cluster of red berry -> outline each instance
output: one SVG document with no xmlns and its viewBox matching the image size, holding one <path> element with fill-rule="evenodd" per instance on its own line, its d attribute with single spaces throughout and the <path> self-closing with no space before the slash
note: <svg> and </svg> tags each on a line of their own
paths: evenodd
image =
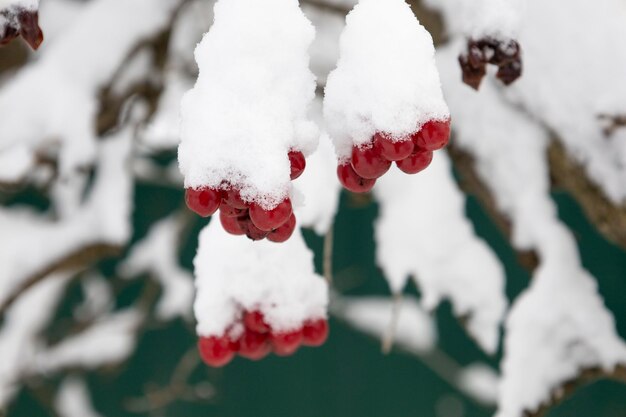
<svg viewBox="0 0 626 417">
<path fill-rule="evenodd" d="M 361 147 L 354 146 L 350 162 L 338 166 L 337 173 L 339 180 L 344 187 L 350 191 L 360 193 L 370 191 L 375 184 L 377 179 L 386 173 L 394 161 L 400 170 L 408 174 L 415 174 L 426 168 L 431 162 L 433 158 L 433 152 L 446 146 L 449 140 L 450 130 L 450 119 L 442 121 L 432 120 L 423 125 L 421 129 L 409 137 L 397 140 L 383 133 L 376 133 L 369 145 Z"/>
<path fill-rule="evenodd" d="M 36 50 L 43 41 L 43 33 L 38 23 L 38 12 L 24 9 L 19 7 L 11 7 L 6 9 L 0 10 L 0 17 L 3 17 L 7 22 L 4 26 L 0 25 L 0 46 L 4 46 L 20 35 L 30 45 L 32 49 Z"/>
<path fill-rule="evenodd" d="M 459 56 L 459 61 L 463 74 L 462 78 L 464 83 L 478 90 L 483 78 L 486 74 L 486 69 L 487 63 L 498 67 L 496 77 L 502 81 L 505 85 L 511 84 L 521 76 L 522 70 L 521 48 L 517 41 L 513 40 L 502 40 L 490 37 L 486 37 L 477 40 L 473 39 L 469 39 L 467 45 L 467 50 Z"/>
<path fill-rule="evenodd" d="M 289 239 L 295 229 L 296 219 L 293 213 L 291 201 L 288 197 L 272 209 L 268 210 L 253 202 L 249 203 L 242 199 L 237 189 L 227 185 L 219 189 L 206 188 L 192 189 L 187 189 L 185 197 L 187 205 L 190 209 L 203 217 L 212 216 L 219 208 L 220 212 L 220 221 L 225 231 L 234 235 L 245 235 L 252 240 L 261 240 L 266 238 L 273 242 L 280 243 Z M 291 180 L 297 179 L 304 171 L 306 164 L 305 156 L 300 151 L 292 151 L 288 153 L 291 169 L 290 176 Z"/>
<path fill-rule="evenodd" d="M 220 367 L 229 363 L 237 355 L 252 360 L 260 360 L 273 352 L 279 356 L 289 356 L 295 353 L 301 345 L 314 347 L 320 346 L 326 341 L 329 331 L 328 322 L 324 319 L 312 320 L 304 323 L 302 328 L 287 332 L 274 332 L 266 322 L 261 312 L 256 311 L 245 313 L 243 317 L 244 330 L 238 338 L 234 339 L 227 333 L 220 337 L 200 337 L 198 347 L 202 360 L 208 365 L 214 367 Z"/>
</svg>

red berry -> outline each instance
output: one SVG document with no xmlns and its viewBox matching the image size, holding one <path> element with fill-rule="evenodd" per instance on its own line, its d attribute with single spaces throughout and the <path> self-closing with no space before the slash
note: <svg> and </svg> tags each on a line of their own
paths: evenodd
<svg viewBox="0 0 626 417">
<path fill-rule="evenodd" d="M 433 151 L 419 150 L 413 154 L 401 161 L 397 161 L 396 163 L 399 169 L 408 174 L 415 174 L 423 170 L 430 165 L 433 158 Z"/>
<path fill-rule="evenodd" d="M 245 233 L 240 224 L 237 217 L 232 217 L 225 214 L 223 210 L 224 206 L 220 210 L 220 221 L 225 231 L 230 234 L 235 235 L 244 235 Z"/>
<path fill-rule="evenodd" d="M 320 320 L 310 321 L 306 322 L 303 328 L 303 345 L 308 346 L 321 346 L 325 342 L 328 337 L 329 329 L 328 322 L 324 319 L 318 319 Z"/>
<path fill-rule="evenodd" d="M 337 175 L 340 182 L 347 190 L 357 193 L 364 193 L 370 191 L 376 183 L 376 179 L 366 179 L 358 175 L 349 163 L 344 165 L 339 165 L 337 168 Z"/>
<path fill-rule="evenodd" d="M 268 339 L 268 335 L 266 334 L 256 332 L 249 329 L 246 329 L 240 340 L 239 355 L 251 360 L 260 360 L 269 354 L 272 349 Z"/>
<path fill-rule="evenodd" d="M 39 26 L 38 17 L 38 11 L 23 11 L 18 15 L 18 19 L 20 26 L 20 33 L 24 40 L 30 45 L 33 50 L 37 50 L 44 38 L 42 30 Z"/>
<path fill-rule="evenodd" d="M 306 160 L 302 152 L 296 151 L 290 151 L 288 155 L 289 157 L 291 170 L 290 175 L 291 180 L 294 180 L 301 176 L 305 169 L 306 165 Z"/>
<path fill-rule="evenodd" d="M 212 337 L 201 337 L 198 342 L 198 347 L 201 358 L 208 365 L 214 367 L 222 367 L 231 361 L 235 355 L 235 346 L 228 336 L 225 335 L 220 337 L 210 336 Z"/>
<path fill-rule="evenodd" d="M 223 199 L 226 204 L 233 208 L 238 209 L 246 209 L 249 205 L 241 198 L 239 190 L 233 189 L 229 189 L 222 194 L 224 194 Z"/>
<path fill-rule="evenodd" d="M 224 201 L 220 207 L 220 212 L 229 217 L 239 217 L 244 216 L 246 215 L 248 210 L 246 209 L 240 209 L 232 207 L 226 203 Z"/>
<path fill-rule="evenodd" d="M 296 223 L 296 217 L 292 214 L 287 222 L 278 228 L 269 233 L 267 238 L 271 241 L 277 243 L 281 243 L 286 241 L 290 238 L 293 233 L 295 229 Z"/>
<path fill-rule="evenodd" d="M 284 224 L 290 217 L 292 213 L 292 207 L 290 199 L 286 199 L 271 210 L 265 210 L 259 205 L 255 203 L 252 204 L 249 211 L 250 217 L 255 226 L 264 231 L 268 232 L 278 228 Z"/>
<path fill-rule="evenodd" d="M 380 150 L 377 146 L 363 147 L 360 148 L 355 146 L 352 152 L 352 159 L 351 164 L 355 172 L 360 176 L 367 179 L 375 179 L 380 177 L 390 169 L 391 162 L 382 157 Z"/>
<path fill-rule="evenodd" d="M 397 141 L 393 141 L 391 137 L 383 134 L 377 133 L 374 138 L 379 147 L 381 156 L 390 161 L 397 161 L 402 160 L 411 155 L 414 149 L 414 145 L 410 138 Z"/>
<path fill-rule="evenodd" d="M 272 333 L 271 336 L 271 340 L 273 348 L 275 354 L 279 356 L 288 356 L 293 354 L 299 347 L 302 341 L 303 336 L 302 329 L 298 329 L 293 331 L 288 332 Z"/>
<path fill-rule="evenodd" d="M 185 190 L 185 198 L 187 206 L 194 212 L 203 217 L 208 217 L 215 213 L 220 206 L 222 198 L 221 191 L 207 188 L 194 189 L 190 188 Z"/>
<path fill-rule="evenodd" d="M 236 218 L 239 225 L 241 229 L 248 238 L 254 241 L 261 240 L 267 236 L 269 232 L 262 230 L 255 226 L 249 216 L 241 217 Z"/>
<path fill-rule="evenodd" d="M 270 326 L 265 322 L 263 314 L 259 311 L 254 311 L 250 312 L 246 312 L 243 319 L 245 327 L 255 332 L 260 333 L 266 333 L 270 331 Z"/>
<path fill-rule="evenodd" d="M 431 151 L 434 151 L 442 148 L 448 144 L 450 133 L 450 119 L 443 121 L 439 121 L 435 120 L 427 122 L 413 137 L 415 143 L 419 148 Z"/>
</svg>

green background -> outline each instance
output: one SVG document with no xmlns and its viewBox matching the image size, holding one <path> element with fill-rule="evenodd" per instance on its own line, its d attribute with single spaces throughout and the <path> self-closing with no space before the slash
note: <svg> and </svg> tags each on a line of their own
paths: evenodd
<svg viewBox="0 0 626 417">
<path fill-rule="evenodd" d="M 398 417 L 421 416 L 434 417 L 491 416 L 495 410 L 478 404 L 441 379 L 417 358 L 397 349 L 387 356 L 381 355 L 379 342 L 351 329 L 341 322 L 331 319 L 331 335 L 324 347 L 302 350 L 290 358 L 271 357 L 260 362 L 237 359 L 224 369 L 209 369 L 203 366 L 196 367 L 191 377 L 193 382 L 208 381 L 213 385 L 214 395 L 205 401 L 179 400 L 152 414 L 131 413 L 124 407 L 130 397 L 141 397 L 146 389 L 166 385 L 176 364 L 196 344 L 192 324 L 178 321 L 150 326 L 140 339 L 138 348 L 128 362 L 119 366 L 87 374 L 87 379 L 97 410 L 105 417 L 147 416 L 296 417 Z M 388 294 L 385 281 L 374 263 L 373 220 L 377 215 L 377 206 L 369 200 L 344 194 L 335 228 L 334 276 L 337 290 L 349 295 Z M 626 254 L 596 233 L 573 200 L 557 192 L 554 196 L 562 219 L 576 235 L 585 267 L 598 279 L 599 289 L 616 319 L 619 335 L 626 338 Z M 553 417 L 576 416 L 626 417 L 626 385 L 608 381 L 600 381 L 583 388 L 548 414 Z M 508 296 L 511 300 L 528 285 L 530 277 L 527 271 L 518 264 L 515 253 L 475 200 L 469 196 L 466 206 L 467 213 L 480 236 L 488 241 L 506 267 Z M 178 190 L 138 184 L 136 191 L 136 208 L 134 213 L 135 241 L 145 236 L 150 225 L 181 207 L 182 193 Z M 439 335 L 439 348 L 463 365 L 482 360 L 496 367 L 500 357 L 488 357 L 479 350 L 452 316 L 450 306 L 444 303 L 436 312 Z M 8 412 L 9 416 L 34 417 L 55 415 L 49 408 L 60 380 L 57 375 L 31 383 L 22 389 Z M 121 281 L 114 274 L 117 259 L 102 262 L 100 269 L 119 287 L 118 307 L 122 308 L 134 302 L 149 283 L 148 279 Z M 50 339 L 58 338 L 63 326 L 55 324 L 71 317 L 72 307 L 83 298 L 76 282 L 69 288 L 65 303 L 59 309 L 55 323 L 48 331 Z M 197 219 L 181 250 L 181 260 L 188 268 L 195 253 L 196 235 L 206 221 Z M 321 269 L 322 239 L 307 231 L 306 240 L 315 251 L 317 268 Z M 406 291 L 419 295 L 419 290 L 413 287 Z"/>
</svg>

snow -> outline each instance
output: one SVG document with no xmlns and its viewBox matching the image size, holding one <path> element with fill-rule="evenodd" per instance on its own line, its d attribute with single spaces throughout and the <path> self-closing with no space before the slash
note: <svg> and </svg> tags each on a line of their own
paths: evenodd
<svg viewBox="0 0 626 417">
<path fill-rule="evenodd" d="M 308 155 L 316 149 L 318 137 L 317 127 L 307 117 L 308 106 L 314 98 L 315 80 L 309 69 L 309 58 L 307 51 L 314 37 L 314 28 L 302 13 L 296 0 L 270 0 L 262 2 L 255 0 L 223 0 L 216 3 L 214 11 L 214 24 L 196 49 L 196 58 L 200 71 L 195 87 L 185 95 L 181 107 L 182 119 L 179 161 L 187 189 L 205 186 L 217 188 L 225 181 L 240 189 L 243 200 L 256 202 L 265 208 L 272 208 L 288 196 L 290 188 L 288 151 L 295 148 Z"/>
<path fill-rule="evenodd" d="M 60 417 L 101 417 L 94 409 L 92 405 L 88 388 L 84 380 L 74 377 L 69 377 L 64 379 L 57 393 L 55 401 L 55 408 Z"/>
<path fill-rule="evenodd" d="M 328 132 L 333 140 L 340 160 L 349 158 L 353 145 L 367 145 L 375 132 L 385 132 L 399 139 L 418 131 L 421 126 L 429 120 L 443 120 L 449 118 L 449 111 L 442 95 L 440 82 L 434 60 L 434 48 L 430 34 L 419 23 L 408 5 L 402 0 L 362 0 L 346 17 L 346 27 L 340 39 L 340 57 L 335 70 L 329 75 L 325 90 L 324 111 Z"/>
<path fill-rule="evenodd" d="M 428 310 L 434 310 L 445 298 L 451 301 L 456 316 L 467 319 L 466 326 L 469 332 L 486 352 L 493 353 L 497 349 L 500 327 L 507 305 L 504 289 L 504 271 L 499 261 L 489 246 L 475 235 L 470 222 L 465 215 L 465 199 L 452 178 L 450 161 L 445 154 L 437 154 L 429 168 L 414 178 L 393 170 L 379 180 L 381 185 L 375 189 L 375 196 L 380 205 L 380 215 L 375 224 L 376 252 L 377 263 L 382 269 L 393 293 L 401 293 L 410 275 L 414 279 L 422 294 L 422 305 Z"/>
<path fill-rule="evenodd" d="M 593 278 L 581 265 L 575 238 L 558 218 L 556 207 L 550 196 L 550 180 L 546 155 L 549 133 L 539 122 L 519 111 L 519 107 L 509 102 L 492 83 L 487 83 L 478 95 L 460 83 L 456 66 L 456 52 L 460 40 L 440 50 L 438 57 L 447 98 L 455 118 L 455 143 L 474 157 L 479 174 L 494 196 L 499 208 L 512 222 L 512 242 L 517 249 L 537 251 L 541 263 L 534 273 L 530 287 L 515 300 L 505 324 L 505 354 L 501 364 L 502 376 L 499 395 L 497 417 L 520 417 L 527 410 L 534 410 L 550 399 L 552 393 L 584 369 L 596 367 L 609 371 L 616 365 L 626 363 L 626 346 L 616 333 L 613 317 L 603 304 Z"/>
<path fill-rule="evenodd" d="M 36 214 L 25 208 L 0 209 L 0 228 L 3 232 L 0 236 L 0 262 L 3 266 L 0 272 L 0 305 L 4 302 L 31 277 L 43 272 L 52 265 L 86 246 L 97 244 L 106 244 L 121 247 L 130 237 L 131 184 L 130 173 L 126 165 L 130 151 L 132 133 L 131 129 L 123 129 L 115 136 L 101 142 L 95 180 L 91 192 L 84 203 L 74 215 L 58 221 Z"/>
<path fill-rule="evenodd" d="M 30 365 L 37 373 L 42 374 L 50 373 L 65 368 L 78 368 L 91 369 L 105 365 L 119 363 L 126 359 L 134 350 L 136 341 L 136 330 L 142 319 L 142 314 L 138 311 L 130 309 L 124 311 L 113 313 L 103 317 L 78 334 L 68 336 L 56 345 L 46 348 L 36 355 L 34 363 Z"/>
<path fill-rule="evenodd" d="M 316 29 L 316 36 L 314 41 L 309 50 L 311 57 L 311 68 L 316 77 L 319 85 L 325 85 L 328 74 L 335 68 L 337 60 L 339 57 L 339 39 L 345 26 L 345 21 L 343 15 L 327 13 L 317 7 L 303 3 L 302 9 L 308 19 L 312 22 Z"/>
<path fill-rule="evenodd" d="M 468 395 L 486 405 L 493 405 L 497 403 L 499 382 L 499 376 L 492 368 L 482 363 L 473 363 L 464 368 L 458 376 L 458 382 L 460 389 Z"/>
<path fill-rule="evenodd" d="M 425 0 L 425 4 L 429 7 L 442 10 L 446 24 L 446 30 L 452 35 L 456 36 L 461 35 L 475 39 L 490 37 L 504 40 L 516 38 L 521 24 L 524 20 L 530 18 L 525 16 L 526 3 L 533 3 L 532 1 L 522 0 Z"/>
<path fill-rule="evenodd" d="M 222 336 L 241 316 L 243 311 L 261 311 L 274 331 L 288 331 L 301 327 L 306 320 L 325 318 L 328 298 L 326 281 L 314 273 L 313 252 L 307 247 L 298 229 L 288 242 L 280 244 L 265 241 L 255 242 L 227 234 L 218 222 L 212 221 L 200 234 L 198 252 L 194 261 L 197 292 L 193 310 L 198 321 L 197 333 L 202 336 Z M 232 332 L 242 331 L 234 325 Z"/>
<path fill-rule="evenodd" d="M 0 10 L 12 8 L 19 8 L 29 10 L 36 10 L 39 5 L 39 0 L 0 0 Z"/>
<path fill-rule="evenodd" d="M 28 174 L 31 167 L 34 163 L 33 156 L 25 145 L 16 144 L 16 145 L 4 150 L 0 154 L 0 183 L 17 183 Z"/>
<path fill-rule="evenodd" d="M 36 351 L 38 334 L 45 329 L 52 317 L 55 308 L 69 278 L 69 274 L 64 273 L 49 276 L 44 280 L 29 289 L 6 311 L 2 327 L 0 331 L 0 353 L 3 359 L 0 363 L 0 406 L 4 406 L 10 401 L 18 387 L 18 379 L 24 370 L 30 366 Z"/>
<path fill-rule="evenodd" d="M 382 340 L 387 336 L 390 325 L 391 327 L 394 299 L 387 297 L 342 297 L 332 301 L 333 313 L 357 329 Z M 428 352 L 435 347 L 437 340 L 437 333 L 435 323 L 428 313 L 424 311 L 417 300 L 411 296 L 402 297 L 399 309 L 393 342 L 406 349 L 419 352 Z"/>
<path fill-rule="evenodd" d="M 88 3 L 58 37 L 54 42 L 42 49 L 40 58 L 19 72 L 0 92 L 0 114 L 12 114 L 0 124 L 0 150 L 18 144 L 29 147 L 32 153 L 54 146 L 59 148 L 60 175 L 67 176 L 77 168 L 92 163 L 96 156 L 97 148 L 94 126 L 94 118 L 98 110 L 97 96 L 139 40 L 153 35 L 164 28 L 179 0 L 96 0 Z M 112 21 L 117 29 L 111 30 Z M 99 47 L 93 47 L 94 41 Z"/>
<path fill-rule="evenodd" d="M 169 217 L 153 225 L 145 238 L 133 246 L 128 257 L 120 267 L 119 272 L 125 277 L 136 276 L 148 272 L 151 278 L 156 280 L 162 287 L 162 294 L 156 306 L 156 317 L 162 320 L 168 320 L 179 316 L 190 317 L 194 292 L 192 275 L 180 266 L 178 259 L 179 237 L 181 233 L 181 223 L 178 217 Z"/>
</svg>

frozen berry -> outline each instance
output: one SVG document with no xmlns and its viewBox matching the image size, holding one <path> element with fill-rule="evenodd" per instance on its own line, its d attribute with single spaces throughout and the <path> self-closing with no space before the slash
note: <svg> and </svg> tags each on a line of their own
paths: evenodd
<svg viewBox="0 0 626 417">
<path fill-rule="evenodd" d="M 254 241 L 261 240 L 267 236 L 269 232 L 262 230 L 255 226 L 255 225 L 252 221 L 248 215 L 244 217 L 240 217 L 236 218 L 239 225 L 241 229 L 248 238 Z"/>
<path fill-rule="evenodd" d="M 272 348 L 269 342 L 267 334 L 260 333 L 247 329 L 246 329 L 240 340 L 239 351 L 239 355 L 251 360 L 259 360 L 265 357 L 271 352 Z"/>
<path fill-rule="evenodd" d="M 302 344 L 306 346 L 321 346 L 326 340 L 328 338 L 329 328 L 327 320 L 323 319 L 318 320 L 306 322 L 303 328 L 303 339 Z"/>
<path fill-rule="evenodd" d="M 357 193 L 364 193 L 370 191 L 376 183 L 376 179 L 366 179 L 358 175 L 354 170 L 350 164 L 345 164 L 337 166 L 337 175 L 340 182 L 347 190 Z"/>
<path fill-rule="evenodd" d="M 303 336 L 301 328 L 293 331 L 287 332 L 271 333 L 271 340 L 273 348 L 275 354 L 279 356 L 288 356 L 293 354 L 299 347 L 302 341 Z"/>
<path fill-rule="evenodd" d="M 225 335 L 221 337 L 201 337 L 198 342 L 198 347 L 201 358 L 208 365 L 214 367 L 222 367 L 231 361 L 235 355 L 235 346 L 228 336 Z"/>
<path fill-rule="evenodd" d="M 433 158 L 433 151 L 419 150 L 417 152 L 411 155 L 403 160 L 395 162 L 400 170 L 408 174 L 415 174 L 423 170 L 430 165 Z"/>
<path fill-rule="evenodd" d="M 381 156 L 390 161 L 396 161 L 404 159 L 410 155 L 411 155 L 414 149 L 414 143 L 410 140 L 398 140 L 394 141 L 389 136 L 377 133 L 374 139 L 378 146 L 379 147 Z"/>
<path fill-rule="evenodd" d="M 291 180 L 294 180 L 301 176 L 305 169 L 306 165 L 306 160 L 302 152 L 296 151 L 290 151 L 288 155 L 290 163 L 290 171 L 291 169 L 290 176 Z"/>
<path fill-rule="evenodd" d="M 270 331 L 269 325 L 265 322 L 263 314 L 259 311 L 254 311 L 250 312 L 246 312 L 243 319 L 245 327 L 255 332 L 262 333 L 266 333 Z"/>
<path fill-rule="evenodd" d="M 277 243 L 281 243 L 286 241 L 290 238 L 294 231 L 296 224 L 296 217 L 292 214 L 287 222 L 278 228 L 269 233 L 267 237 L 270 241 Z"/>
<path fill-rule="evenodd" d="M 31 47 L 34 50 L 38 49 L 43 41 L 43 33 L 38 23 L 38 11 L 23 11 L 19 14 L 18 19 L 20 26 L 20 33 L 22 37 Z"/>
<path fill-rule="evenodd" d="M 239 221 L 237 217 L 229 216 L 225 214 L 223 210 L 224 206 L 220 210 L 220 221 L 225 231 L 230 234 L 235 235 L 244 235 L 245 233 L 241 226 Z"/>
<path fill-rule="evenodd" d="M 290 217 L 292 213 L 292 207 L 290 199 L 285 199 L 273 209 L 267 210 L 255 203 L 251 204 L 249 212 L 250 217 L 255 226 L 264 231 L 268 232 L 278 228 L 284 224 Z"/>
<path fill-rule="evenodd" d="M 186 189 L 185 196 L 186 203 L 189 208 L 190 209 L 202 217 L 208 217 L 215 213 L 220 206 L 222 199 L 221 191 L 204 187 L 204 188 L 195 189 L 191 188 Z"/>
<path fill-rule="evenodd" d="M 378 178 L 387 172 L 390 167 L 391 162 L 382 157 L 378 146 L 362 147 L 361 148 L 354 146 L 352 153 L 352 157 L 351 164 L 355 172 L 360 176 L 367 179 L 374 179 Z"/>
<path fill-rule="evenodd" d="M 421 149 L 432 151 L 434 151 L 442 148 L 448 144 L 450 133 L 450 119 L 443 121 L 439 121 L 435 120 L 427 122 L 414 136 L 414 143 Z"/>
<path fill-rule="evenodd" d="M 224 202 L 233 208 L 238 209 L 247 209 L 248 205 L 241 197 L 239 191 L 235 189 L 230 189 L 225 191 L 223 196 Z"/>
</svg>

